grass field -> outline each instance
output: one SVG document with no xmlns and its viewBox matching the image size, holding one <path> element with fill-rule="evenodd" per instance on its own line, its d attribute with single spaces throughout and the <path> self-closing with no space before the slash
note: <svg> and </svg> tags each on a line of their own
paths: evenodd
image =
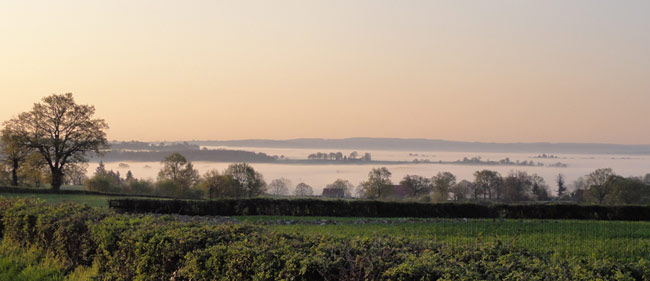
<svg viewBox="0 0 650 281">
<path fill-rule="evenodd" d="M 36 198 L 41 199 L 49 203 L 71 202 L 87 204 L 94 207 L 99 207 L 108 208 L 108 200 L 116 197 L 112 196 L 90 195 L 81 195 L 73 194 L 69 195 L 51 194 L 41 194 L 7 193 L 3 193 L 5 194 L 0 194 L 0 196 L 11 198 Z"/>
<path fill-rule="evenodd" d="M 296 222 L 310 219 L 305 217 L 257 217 L 238 217 L 240 220 L 267 224 L 273 230 L 288 233 L 299 233 L 309 235 L 330 235 L 344 237 L 369 237 L 382 236 L 405 237 L 416 239 L 428 239 L 457 245 L 499 240 L 503 242 L 513 243 L 533 251 L 546 252 L 569 256 L 586 256 L 609 257 L 627 260 L 637 260 L 641 257 L 650 258 L 650 222 L 600 221 L 554 220 L 508 220 L 474 219 L 467 220 L 441 219 L 436 222 L 399 222 L 399 219 L 384 219 L 395 223 L 371 222 L 355 224 L 358 218 L 311 218 L 317 220 L 339 221 L 339 224 L 326 224 L 326 225 L 299 223 L 289 225 L 273 223 L 279 220 L 283 221 L 292 220 Z"/>
</svg>

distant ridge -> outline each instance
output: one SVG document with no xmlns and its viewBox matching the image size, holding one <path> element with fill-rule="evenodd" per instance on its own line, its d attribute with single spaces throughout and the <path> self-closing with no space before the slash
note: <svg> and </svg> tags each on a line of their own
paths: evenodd
<svg viewBox="0 0 650 281">
<path fill-rule="evenodd" d="M 498 143 L 453 141 L 430 139 L 371 138 L 357 138 L 332 139 L 306 138 L 281 140 L 251 139 L 218 141 L 220 140 L 192 141 L 188 143 L 206 146 L 247 147 L 288 148 L 328 149 L 388 150 L 423 151 L 483 152 L 510 152 L 533 153 L 561 153 L 584 154 L 650 154 L 650 145 L 634 145 L 587 143 L 549 143 L 545 142 L 533 143 Z"/>
</svg>

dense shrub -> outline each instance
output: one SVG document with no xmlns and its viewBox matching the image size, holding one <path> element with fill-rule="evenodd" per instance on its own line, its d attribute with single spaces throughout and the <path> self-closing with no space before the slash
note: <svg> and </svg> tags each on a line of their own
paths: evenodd
<svg viewBox="0 0 650 281">
<path fill-rule="evenodd" d="M 122 191 L 120 184 L 111 174 L 103 173 L 104 174 L 99 174 L 92 177 L 86 180 L 84 184 L 86 190 L 98 192 L 114 193 L 118 193 Z"/>
<path fill-rule="evenodd" d="M 36 247 L 44 249 L 62 259 L 66 266 L 71 267 L 81 265 L 88 266 L 92 264 L 96 247 L 90 234 L 89 227 L 107 216 L 108 212 L 82 205 L 70 203 L 63 203 L 55 206 L 49 205 L 37 200 L 17 200 L 11 208 L 7 209 L 2 217 L 3 229 L 3 238 L 25 247 Z"/>
<path fill-rule="evenodd" d="M 441 245 L 432 242 L 384 237 L 370 239 L 358 238 L 347 239 L 326 237 L 310 237 L 292 236 L 269 233 L 262 236 L 255 233 L 248 239 L 235 241 L 227 245 L 218 245 L 187 254 L 187 260 L 176 276 L 177 280 L 586 280 L 646 280 L 650 279 L 649 263 L 645 260 L 626 264 L 607 259 L 583 258 L 569 258 L 531 253 L 523 249 L 499 242 L 457 246 Z"/>
<path fill-rule="evenodd" d="M 125 191 L 129 194 L 135 194 L 144 195 L 153 194 L 154 192 L 154 183 L 149 180 L 134 179 L 126 181 Z"/>
<path fill-rule="evenodd" d="M 172 180 L 161 180 L 155 183 L 155 193 L 159 195 L 167 197 L 182 198 L 202 198 L 203 192 L 201 189 L 192 187 L 186 187 Z"/>
<path fill-rule="evenodd" d="M 345 217 L 435 217 L 458 218 L 504 218 L 527 219 L 582 219 L 605 220 L 650 220 L 650 206 L 608 206 L 565 204 L 498 204 L 492 205 L 465 203 L 447 203 L 433 204 L 410 202 L 398 202 L 347 200 L 289 199 L 277 199 L 255 198 L 253 199 L 230 199 L 203 201 L 179 200 L 121 199 L 110 200 L 108 205 L 120 211 L 131 212 L 172 213 L 190 215 L 266 215 L 289 216 L 322 216 Z"/>
<path fill-rule="evenodd" d="M 230 225 L 214 226 L 204 224 L 176 222 L 169 217 L 154 218 L 150 216 L 135 218 L 128 216 L 118 215 L 105 219 L 91 230 L 98 247 L 96 261 L 101 280 L 167 280 L 179 267 L 186 254 L 194 250 L 205 248 L 218 243 L 227 244 L 231 241 L 242 239 L 256 229 L 249 226 Z"/>
<path fill-rule="evenodd" d="M 178 278 L 184 280 L 350 280 L 380 280 L 384 272 L 405 260 L 408 252 L 418 254 L 429 248 L 437 247 L 434 243 L 386 237 L 369 239 L 361 238 L 346 239 L 323 236 L 315 237 L 281 234 L 271 232 L 263 233 L 256 232 L 250 235 L 247 239 L 235 241 L 227 245 L 218 245 L 188 254 L 185 266 L 179 270 Z"/>
</svg>

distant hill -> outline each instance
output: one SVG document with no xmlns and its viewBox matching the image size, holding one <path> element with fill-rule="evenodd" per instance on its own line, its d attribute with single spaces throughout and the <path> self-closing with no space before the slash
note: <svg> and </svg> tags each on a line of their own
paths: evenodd
<svg viewBox="0 0 650 281">
<path fill-rule="evenodd" d="M 259 153 L 248 151 L 219 149 L 215 150 L 201 149 L 198 145 L 185 142 L 179 143 L 152 143 L 133 141 L 128 142 L 114 142 L 110 143 L 111 150 L 105 151 L 103 155 L 96 156 L 91 160 L 98 161 L 104 161 L 108 162 L 119 161 L 160 161 L 173 152 L 177 152 L 183 155 L 190 161 L 234 162 L 249 162 L 264 163 L 277 161 L 277 157 L 271 156 L 264 153 Z"/>
<path fill-rule="evenodd" d="M 189 144 L 205 146 L 246 147 L 291 148 L 322 149 L 345 149 L 380 150 L 427 151 L 481 152 L 556 153 L 589 154 L 650 154 L 650 145 L 632 145 L 585 143 L 501 143 L 467 142 L 426 139 L 373 138 L 320 139 L 316 138 L 310 139 L 304 139 L 275 140 L 255 139 L 219 141 L 188 141 Z"/>
</svg>

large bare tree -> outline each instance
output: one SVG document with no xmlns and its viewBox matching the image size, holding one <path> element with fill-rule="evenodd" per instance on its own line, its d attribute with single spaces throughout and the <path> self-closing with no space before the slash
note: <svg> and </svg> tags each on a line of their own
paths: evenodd
<svg viewBox="0 0 650 281">
<path fill-rule="evenodd" d="M 61 95 L 52 95 L 43 98 L 41 103 L 35 103 L 31 111 L 25 112 L 4 123 L 5 129 L 10 131 L 17 138 L 20 145 L 37 151 L 48 165 L 51 172 L 51 181 L 52 189 L 58 191 L 63 183 L 64 167 L 68 164 L 88 161 L 88 153 L 100 153 L 104 149 L 108 148 L 105 131 L 109 127 L 103 119 L 92 119 L 95 112 L 94 106 L 76 104 L 71 92 Z"/>
</svg>

